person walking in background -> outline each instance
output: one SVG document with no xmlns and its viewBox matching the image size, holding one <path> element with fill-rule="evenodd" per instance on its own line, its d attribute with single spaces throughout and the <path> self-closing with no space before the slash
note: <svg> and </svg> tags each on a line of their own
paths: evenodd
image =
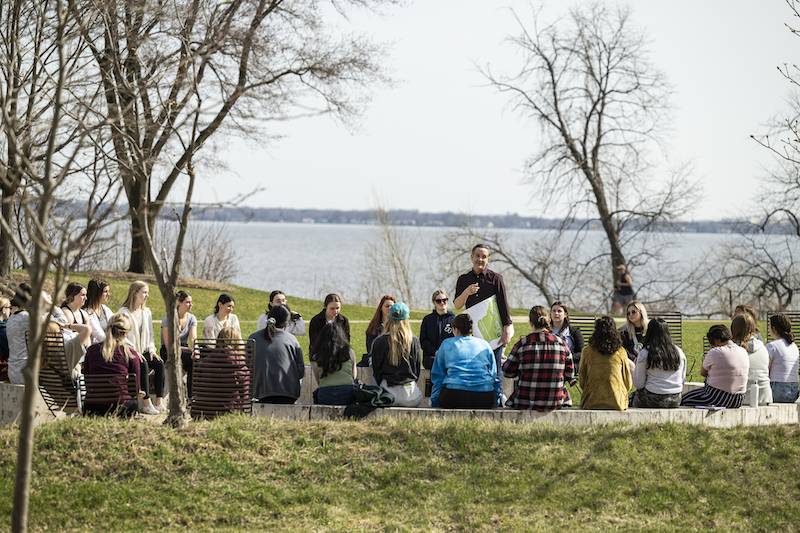
<svg viewBox="0 0 800 533">
<path fill-rule="evenodd" d="M 288 306 L 285 294 L 281 290 L 276 290 L 271 293 L 267 311 L 258 317 L 256 327 L 257 331 L 265 328 L 266 326 L 269 311 L 275 306 L 280 305 L 284 305 Z M 286 331 L 296 336 L 304 336 L 306 333 L 306 325 L 299 313 L 291 312 L 291 317 L 288 325 Z"/>
<path fill-rule="evenodd" d="M 105 339 L 108 322 L 113 314 L 111 310 L 106 304 L 110 295 L 110 287 L 108 282 L 100 278 L 95 278 L 90 280 L 87 286 L 87 298 L 84 307 L 89 317 L 89 322 L 92 328 L 92 334 L 91 339 L 93 344 L 102 344 Z"/>
<path fill-rule="evenodd" d="M 769 375 L 769 357 L 767 347 L 756 338 L 756 323 L 748 313 L 743 313 L 734 317 L 731 326 L 732 339 L 734 343 L 744 348 L 748 353 L 750 364 L 748 375 L 747 386 L 743 403 L 748 406 L 750 402 L 750 387 L 755 381 L 759 387 L 758 404 L 763 405 L 772 403 L 773 399 Z"/>
<path fill-rule="evenodd" d="M 302 348 L 295 337 L 285 331 L 291 317 L 289 309 L 283 305 L 277 305 L 270 310 L 266 328 L 251 334 L 249 338 L 255 340 L 255 362 L 254 397 L 263 403 L 282 404 L 294 404 L 299 397 L 301 390 L 300 381 L 304 376 L 305 368 Z"/>
<path fill-rule="evenodd" d="M 349 320 L 344 315 L 340 314 L 341 310 L 342 302 L 341 298 L 336 294 L 327 294 L 324 303 L 323 310 L 312 318 L 309 324 L 309 356 L 314 355 L 316 347 L 316 341 L 323 327 L 328 323 L 335 322 L 340 326 L 349 344 L 350 342 L 350 329 Z"/>
<path fill-rule="evenodd" d="M 366 353 L 369 354 L 373 343 L 376 338 L 385 332 L 386 325 L 389 319 L 389 313 L 392 306 L 396 301 L 395 297 L 388 295 L 383 295 L 373 317 L 369 323 L 366 330 Z"/>
<path fill-rule="evenodd" d="M 413 335 L 409 322 L 409 310 L 406 304 L 402 302 L 397 302 L 391 308 L 389 321 L 386 332 L 375 340 L 372 347 L 372 369 L 375 382 L 392 395 L 395 399 L 394 406 L 418 407 L 422 401 L 423 395 L 416 382 L 419 378 L 421 365 L 421 348 L 419 340 Z"/>
<path fill-rule="evenodd" d="M 221 294 L 218 299 L 214 310 L 214 314 L 210 315 L 204 320 L 203 329 L 203 339 L 216 339 L 220 330 L 225 327 L 233 327 L 238 333 L 241 339 L 241 330 L 239 321 L 237 315 L 233 314 L 235 303 L 234 299 L 228 294 Z"/>
<path fill-rule="evenodd" d="M 533 306 L 529 312 L 529 322 L 532 332 L 518 341 L 513 347 L 503 367 L 503 372 L 506 378 L 520 378 L 516 388 L 510 400 L 514 409 L 530 409 L 540 411 L 550 411 L 558 409 L 565 405 L 571 405 L 571 399 L 564 383 L 574 383 L 575 379 L 572 355 L 566 343 L 552 333 L 547 309 L 542 306 Z"/>
<path fill-rule="evenodd" d="M 165 370 L 163 361 L 155 351 L 153 322 L 151 310 L 145 306 L 149 295 L 149 288 L 146 282 L 140 281 L 134 281 L 130 286 L 126 300 L 117 312 L 125 315 L 130 319 L 132 326 L 127 337 L 132 345 L 139 354 L 142 369 L 140 387 L 145 393 L 143 408 L 143 414 L 155 414 L 166 412 L 166 408 L 163 404 L 165 381 Z M 156 397 L 155 407 L 151 404 L 148 378 L 150 367 L 155 371 L 154 386 Z"/>
<path fill-rule="evenodd" d="M 579 405 L 583 409 L 603 409 L 624 410 L 628 409 L 628 394 L 632 384 L 632 379 L 626 351 L 622 345 L 622 339 L 613 318 L 606 315 L 595 320 L 595 329 L 583 351 L 578 381 L 583 391 Z"/>
<path fill-rule="evenodd" d="M 618 278 L 615 283 L 614 306 L 613 314 L 615 315 L 619 314 L 620 309 L 628 305 L 633 299 L 632 280 L 626 269 L 626 265 L 621 264 L 616 267 Z"/>
<path fill-rule="evenodd" d="M 478 244 L 473 247 L 470 258 L 474 267 L 468 272 L 459 276 L 454 294 L 457 295 L 452 306 L 457 310 L 466 306 L 467 310 L 482 301 L 495 296 L 499 315 L 503 330 L 498 347 L 494 350 L 498 375 L 501 371 L 504 350 L 513 336 L 513 326 L 507 299 L 505 286 L 501 275 L 487 268 L 489 261 L 490 252 L 488 246 L 482 244 Z"/>
<path fill-rule="evenodd" d="M 738 408 L 742 406 L 745 395 L 749 370 L 749 357 L 746 350 L 732 341 L 732 336 L 726 325 L 714 325 L 708 330 L 707 337 L 712 347 L 707 354 L 702 364 L 701 375 L 706 378 L 704 387 L 690 391 L 683 395 L 681 406 L 702 406 L 711 405 L 729 408 Z"/>
<path fill-rule="evenodd" d="M 662 319 L 655 319 L 650 321 L 648 331 L 644 341 L 644 346 L 638 355 L 633 375 L 633 384 L 637 390 L 630 395 L 630 406 L 637 408 L 676 408 L 680 406 L 683 387 L 686 379 L 686 357 L 682 350 L 672 340 L 667 323 Z"/>
<path fill-rule="evenodd" d="M 791 323 L 787 315 L 780 313 L 770 317 L 769 322 L 770 334 L 777 339 L 767 344 L 767 348 L 769 360 L 769 374 L 770 384 L 773 395 L 773 401 L 777 403 L 795 403 L 798 398 L 798 371 L 800 356 L 791 327 Z"/>
<path fill-rule="evenodd" d="M 432 296 L 432 301 L 434 308 L 432 313 L 424 317 L 421 324 L 419 337 L 423 353 L 422 362 L 423 367 L 427 369 L 432 369 L 434 364 L 435 357 L 442 342 L 446 339 L 455 336 L 451 325 L 455 315 L 453 312 L 448 310 L 448 296 L 443 290 L 439 289 L 434 292 Z M 472 329 L 472 323 L 470 319 L 470 336 Z M 461 335 L 467 335 L 465 332 Z"/>
</svg>

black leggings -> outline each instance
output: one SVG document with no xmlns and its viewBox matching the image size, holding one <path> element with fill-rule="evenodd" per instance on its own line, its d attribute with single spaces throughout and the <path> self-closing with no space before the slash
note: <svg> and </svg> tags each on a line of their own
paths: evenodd
<svg viewBox="0 0 800 533">
<path fill-rule="evenodd" d="M 490 409 L 495 406 L 496 400 L 494 391 L 480 392 L 455 389 L 451 389 L 444 387 L 439 394 L 439 408 L 466 409 Z"/>
<path fill-rule="evenodd" d="M 145 393 L 148 399 L 150 395 L 149 384 L 149 371 L 151 367 L 154 371 L 154 386 L 156 397 L 164 397 L 165 379 L 165 369 L 163 361 L 156 359 L 149 353 L 142 354 L 146 359 L 140 363 L 141 371 L 140 387 Z"/>
</svg>

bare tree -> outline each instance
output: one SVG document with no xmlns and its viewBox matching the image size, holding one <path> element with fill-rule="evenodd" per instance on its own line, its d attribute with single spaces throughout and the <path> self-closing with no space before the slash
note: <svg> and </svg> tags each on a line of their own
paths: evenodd
<svg viewBox="0 0 800 533">
<path fill-rule="evenodd" d="M 81 69 L 84 49 L 77 36 L 80 19 L 67 12 L 59 0 L 29 0 L 0 11 L 4 54 L 0 60 L 0 67 L 3 71 L 2 112 L 0 123 L 7 159 L 1 162 L 0 182 L 4 192 L 4 207 L 16 205 L 19 210 L 19 219 L 26 230 L 27 243 L 19 238 L 5 211 L 0 220 L 6 247 L 12 246 L 28 273 L 32 290 L 29 314 L 27 365 L 23 372 L 25 390 L 20 425 L 12 530 L 19 533 L 27 530 L 27 522 L 33 446 L 33 419 L 44 330 L 40 317 L 53 309 L 40 299 L 48 274 L 53 272 L 56 293 L 64 289 L 70 259 L 108 219 L 109 209 L 100 205 L 103 200 L 113 204 L 120 189 L 113 183 L 96 182 L 89 186 L 88 211 L 85 218 L 77 219 L 68 212 L 52 213 L 59 196 L 80 186 L 85 150 L 96 142 L 97 125 L 90 111 L 102 94 L 91 90 L 92 84 Z M 91 183 L 93 177 L 86 175 L 83 183 Z"/>
<path fill-rule="evenodd" d="M 688 179 L 688 167 L 680 167 L 661 181 L 656 178 L 656 156 L 662 153 L 660 136 L 667 124 L 669 88 L 662 73 L 649 62 L 644 34 L 631 23 L 629 7 L 610 8 L 595 2 L 574 7 L 567 17 L 540 28 L 536 11 L 529 25 L 514 13 L 522 32 L 510 41 L 524 58 L 517 74 L 498 76 L 488 67 L 482 71 L 492 86 L 509 98 L 511 108 L 522 116 L 539 124 L 543 137 L 541 148 L 525 163 L 528 179 L 536 190 L 531 199 L 544 209 L 557 209 L 564 213 L 561 230 L 571 228 L 578 219 L 585 221 L 576 231 L 586 231 L 596 226 L 604 232 L 607 245 L 604 251 L 593 256 L 593 261 L 601 261 L 604 279 L 615 281 L 614 266 L 626 263 L 630 271 L 654 257 L 643 242 L 652 231 L 667 227 L 691 208 L 697 186 Z M 525 256 L 526 262 L 543 265 L 552 249 L 545 247 L 535 257 Z M 555 288 L 544 287 L 548 282 L 539 278 L 537 287 L 551 293 Z M 590 263 L 568 267 L 584 273 Z M 520 263 L 508 252 L 508 263 Z"/>
<path fill-rule="evenodd" d="M 376 197 L 373 209 L 375 223 L 374 230 L 374 239 L 368 243 L 364 253 L 365 257 L 366 270 L 369 274 L 367 291 L 374 295 L 391 292 L 396 298 L 413 306 L 417 302 L 414 291 L 414 280 L 416 271 L 412 263 L 415 240 L 403 227 L 396 225 L 385 205 Z"/>
<path fill-rule="evenodd" d="M 191 2 L 142 0 L 127 2 L 94 0 L 92 24 L 85 27 L 84 38 L 91 48 L 105 92 L 106 109 L 113 149 L 130 207 L 132 244 L 129 271 L 144 272 L 147 267 L 145 232 L 153 233 L 155 221 L 176 182 L 197 150 L 223 129 L 256 137 L 259 121 L 285 118 L 300 108 L 306 113 L 332 113 L 346 121 L 358 111 L 366 96 L 361 90 L 371 83 L 388 81 L 382 70 L 383 48 L 365 38 L 338 31 L 349 7 L 375 8 L 394 3 L 398 0 L 330 0 L 331 10 L 324 3 L 300 0 L 238 0 L 231 2 L 196 0 Z M 71 1 L 72 9 L 79 9 L 83 4 Z M 196 138 L 186 138 L 189 131 L 197 132 Z"/>
</svg>

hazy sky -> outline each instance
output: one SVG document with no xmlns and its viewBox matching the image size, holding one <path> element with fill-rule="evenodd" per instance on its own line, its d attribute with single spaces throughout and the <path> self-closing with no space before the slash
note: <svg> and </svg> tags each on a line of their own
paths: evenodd
<svg viewBox="0 0 800 533">
<path fill-rule="evenodd" d="M 535 151 L 539 142 L 539 126 L 523 121 L 505 108 L 506 98 L 488 86 L 474 65 L 491 64 L 494 72 L 513 72 L 516 58 L 504 37 L 518 33 L 518 26 L 507 7 L 512 6 L 528 20 L 527 3 L 513 0 L 417 0 L 407 7 L 396 9 L 383 19 L 372 16 L 357 19 L 358 28 L 383 41 L 393 41 L 390 63 L 398 87 L 376 91 L 357 132 L 352 133 L 325 116 L 272 125 L 269 130 L 284 137 L 261 151 L 232 140 L 227 149 L 230 172 L 221 187 L 218 180 L 201 187 L 198 201 L 209 201 L 252 189 L 257 183 L 268 189 L 247 199 L 245 205 L 262 207 L 368 209 L 376 190 L 390 208 L 498 214 L 514 212 L 527 217 L 544 214 L 531 186 L 524 184 L 521 170 L 525 158 Z M 784 0 L 674 0 L 670 2 L 632 1 L 633 22 L 648 30 L 652 63 L 663 71 L 674 88 L 674 124 L 669 135 L 673 159 L 694 161 L 695 175 L 714 199 L 703 203 L 690 218 L 713 219 L 751 213 L 764 167 L 772 161 L 770 154 L 748 137 L 764 130 L 763 123 L 784 107 L 789 86 L 775 67 L 800 61 L 800 37 L 792 36 L 784 24 L 793 20 Z M 544 16 L 548 20 L 576 2 L 551 2 Z"/>
</svg>

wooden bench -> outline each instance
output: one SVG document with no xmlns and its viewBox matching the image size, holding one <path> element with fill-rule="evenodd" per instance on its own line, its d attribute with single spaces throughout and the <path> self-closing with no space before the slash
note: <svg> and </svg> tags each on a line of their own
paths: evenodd
<svg viewBox="0 0 800 533">
<path fill-rule="evenodd" d="M 569 321 L 571 326 L 576 326 L 581 332 L 584 338 L 584 342 L 588 342 L 588 340 L 594 332 L 596 317 L 594 316 L 570 316 Z"/>
<path fill-rule="evenodd" d="M 101 404 L 115 406 L 119 406 L 131 400 L 137 399 L 138 391 L 137 377 L 135 373 L 122 374 L 118 373 L 110 374 L 91 374 L 81 376 L 85 389 L 84 406 L 84 414 L 89 406 Z M 119 411 L 112 408 L 108 410 L 111 414 L 115 414 Z"/>
<path fill-rule="evenodd" d="M 81 397 L 79 385 L 72 378 L 72 369 L 68 367 L 62 333 L 45 332 L 43 341 L 41 355 L 41 368 L 39 374 L 39 390 L 45 402 L 52 414 L 56 417 L 56 411 L 69 412 L 81 412 Z M 26 332 L 26 346 L 28 341 Z"/>
<path fill-rule="evenodd" d="M 237 339 L 221 341 L 214 339 L 198 339 L 195 345 L 200 357 L 193 361 L 193 398 L 191 402 L 191 415 L 195 418 L 212 418 L 229 413 L 252 414 L 254 375 L 254 363 L 255 341 L 251 339 Z"/>
</svg>

